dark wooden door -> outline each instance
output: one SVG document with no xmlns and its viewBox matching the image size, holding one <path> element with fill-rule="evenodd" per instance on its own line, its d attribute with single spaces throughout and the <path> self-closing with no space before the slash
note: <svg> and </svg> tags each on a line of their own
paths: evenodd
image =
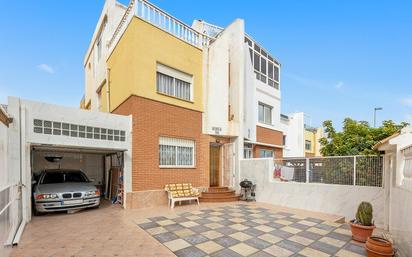
<svg viewBox="0 0 412 257">
<path fill-rule="evenodd" d="M 210 145 L 210 186 L 219 186 L 220 162 L 220 146 L 218 145 Z"/>
</svg>

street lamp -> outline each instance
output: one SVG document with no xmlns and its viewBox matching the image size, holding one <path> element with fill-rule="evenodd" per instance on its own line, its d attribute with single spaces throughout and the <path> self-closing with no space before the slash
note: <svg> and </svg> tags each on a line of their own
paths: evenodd
<svg viewBox="0 0 412 257">
<path fill-rule="evenodd" d="M 381 107 L 375 107 L 374 110 L 374 126 L 376 129 L 376 111 L 379 111 L 384 109 Z"/>
</svg>

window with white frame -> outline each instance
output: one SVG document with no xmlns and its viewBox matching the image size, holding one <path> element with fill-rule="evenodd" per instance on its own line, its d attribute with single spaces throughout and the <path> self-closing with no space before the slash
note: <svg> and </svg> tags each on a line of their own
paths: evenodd
<svg viewBox="0 0 412 257">
<path fill-rule="evenodd" d="M 245 36 L 245 42 L 249 46 L 249 50 L 251 61 L 253 65 L 256 76 L 256 79 L 274 88 L 279 89 L 279 72 L 280 64 L 269 54 L 255 42 L 249 38 Z"/>
<path fill-rule="evenodd" d="M 171 96 L 188 101 L 192 101 L 193 88 L 192 84 L 192 75 L 187 74 L 169 67 L 161 64 L 157 64 L 156 84 L 157 92 Z"/>
<path fill-rule="evenodd" d="M 252 145 L 250 144 L 245 144 L 244 147 L 244 159 L 248 159 L 253 158 L 253 156 Z"/>
<path fill-rule="evenodd" d="M 305 140 L 305 149 L 310 151 L 312 148 L 312 142 L 309 140 Z"/>
<path fill-rule="evenodd" d="M 272 125 L 272 111 L 273 107 L 270 106 L 259 102 L 258 109 L 258 121 L 265 124 Z"/>
<path fill-rule="evenodd" d="M 191 168 L 195 167 L 195 141 L 191 140 L 182 139 L 166 137 L 159 137 L 159 166 L 162 168 L 174 167 Z"/>
<path fill-rule="evenodd" d="M 404 149 L 402 152 L 404 155 L 405 156 L 403 168 L 403 178 L 401 184 L 401 185 L 407 189 L 412 191 L 412 147 L 411 147 Z"/>
<path fill-rule="evenodd" d="M 272 150 L 260 149 L 259 152 L 259 157 L 262 158 L 268 158 L 273 157 L 273 152 Z"/>
</svg>

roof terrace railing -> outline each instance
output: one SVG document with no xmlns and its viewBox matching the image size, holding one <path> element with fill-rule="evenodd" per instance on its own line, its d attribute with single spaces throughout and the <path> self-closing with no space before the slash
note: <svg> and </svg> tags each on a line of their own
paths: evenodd
<svg viewBox="0 0 412 257">
<path fill-rule="evenodd" d="M 113 47 L 121 37 L 134 15 L 169 33 L 178 38 L 198 48 L 209 45 L 212 38 L 206 35 L 200 33 L 190 27 L 156 6 L 144 0 L 131 0 L 131 1 L 119 25 L 108 44 L 109 48 Z"/>
</svg>

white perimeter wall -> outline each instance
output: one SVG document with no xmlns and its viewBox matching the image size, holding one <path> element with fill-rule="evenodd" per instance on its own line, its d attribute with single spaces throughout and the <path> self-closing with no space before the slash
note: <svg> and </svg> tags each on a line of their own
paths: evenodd
<svg viewBox="0 0 412 257">
<path fill-rule="evenodd" d="M 255 159 L 241 160 L 241 180 L 246 178 L 257 184 L 256 191 L 257 201 L 283 206 L 308 210 L 344 216 L 346 220 L 353 219 L 359 203 L 362 201 L 367 201 L 372 203 L 374 210 L 374 218 L 375 224 L 379 227 L 383 227 L 384 221 L 384 195 L 383 188 L 336 185 L 331 185 L 310 183 L 278 182 L 272 179 L 273 169 L 273 160 L 269 158 L 263 158 L 261 159 Z"/>
</svg>

